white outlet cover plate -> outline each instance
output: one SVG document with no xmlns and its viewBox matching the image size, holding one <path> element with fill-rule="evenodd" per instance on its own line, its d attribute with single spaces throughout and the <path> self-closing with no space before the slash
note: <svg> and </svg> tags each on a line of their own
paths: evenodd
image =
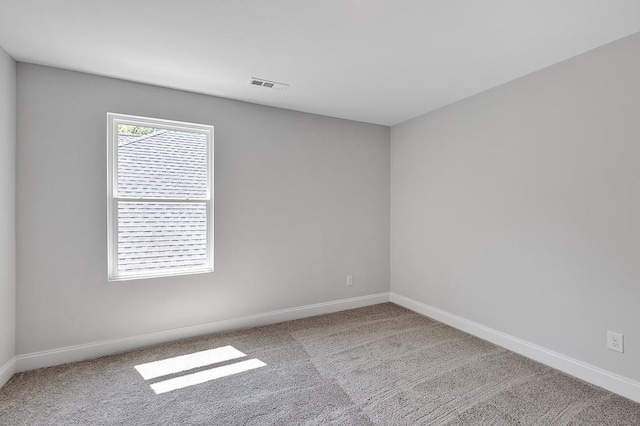
<svg viewBox="0 0 640 426">
<path fill-rule="evenodd" d="M 623 353 L 624 351 L 624 341 L 623 334 L 611 331 L 607 331 L 607 348 L 615 351 Z"/>
</svg>

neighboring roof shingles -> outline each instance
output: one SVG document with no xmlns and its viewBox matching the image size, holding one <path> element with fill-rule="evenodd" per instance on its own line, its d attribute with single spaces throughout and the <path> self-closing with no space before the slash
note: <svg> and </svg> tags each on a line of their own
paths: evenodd
<svg viewBox="0 0 640 426">
<path fill-rule="evenodd" d="M 118 162 L 118 193 L 124 196 L 205 198 L 206 194 L 207 173 L 206 152 L 207 146 L 205 134 L 171 130 L 162 130 L 155 133 L 133 139 L 128 135 L 119 135 Z"/>
<path fill-rule="evenodd" d="M 120 272 L 135 271 L 149 271 L 177 267 L 206 265 L 206 206 L 201 203 L 179 204 L 157 202 L 153 203 L 127 202 L 118 203 L 118 263 Z M 131 197 L 179 198 L 202 199 L 206 197 L 207 181 L 207 140 L 205 134 L 172 130 L 160 130 L 152 134 L 143 136 L 122 134 L 118 136 L 118 192 L 120 196 Z"/>
</svg>

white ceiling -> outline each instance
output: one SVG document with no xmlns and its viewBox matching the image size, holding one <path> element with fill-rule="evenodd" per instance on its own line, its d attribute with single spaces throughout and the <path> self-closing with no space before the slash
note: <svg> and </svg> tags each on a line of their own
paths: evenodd
<svg viewBox="0 0 640 426">
<path fill-rule="evenodd" d="M 640 0 L 217 0 L 0 0 L 0 45 L 18 60 L 303 111 L 390 126 L 631 34 L 640 31 Z M 277 91 L 247 84 L 251 76 L 291 84 L 288 91 Z"/>
</svg>

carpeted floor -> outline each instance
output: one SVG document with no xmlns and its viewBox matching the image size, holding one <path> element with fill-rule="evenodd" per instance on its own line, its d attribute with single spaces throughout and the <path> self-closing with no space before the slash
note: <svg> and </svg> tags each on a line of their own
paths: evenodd
<svg viewBox="0 0 640 426">
<path fill-rule="evenodd" d="M 231 333 L 205 337 L 88 361 L 17 374 L 0 391 L 0 425 L 89 425 L 112 424 L 136 425 L 177 424 L 234 425 L 545 425 L 640 425 L 640 405 L 392 304 L 388 303 L 359 309 Z M 145 380 L 135 367 L 151 362 L 223 347 L 230 345 L 247 356 L 211 364 L 186 357 L 194 364 L 183 367 L 191 369 Z M 172 385 L 186 379 L 218 376 L 250 364 L 256 368 L 156 395 L 151 385 Z"/>
</svg>

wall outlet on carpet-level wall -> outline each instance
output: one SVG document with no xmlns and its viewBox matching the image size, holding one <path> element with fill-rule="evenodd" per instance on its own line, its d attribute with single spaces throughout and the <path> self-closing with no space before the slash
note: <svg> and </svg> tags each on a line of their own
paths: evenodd
<svg viewBox="0 0 640 426">
<path fill-rule="evenodd" d="M 346 285 L 348 286 L 352 286 L 353 284 L 353 275 L 347 275 L 347 281 Z"/>
<path fill-rule="evenodd" d="M 624 343 L 623 334 L 618 333 L 610 331 L 607 331 L 607 348 L 615 351 L 623 353 L 624 351 Z"/>
</svg>

